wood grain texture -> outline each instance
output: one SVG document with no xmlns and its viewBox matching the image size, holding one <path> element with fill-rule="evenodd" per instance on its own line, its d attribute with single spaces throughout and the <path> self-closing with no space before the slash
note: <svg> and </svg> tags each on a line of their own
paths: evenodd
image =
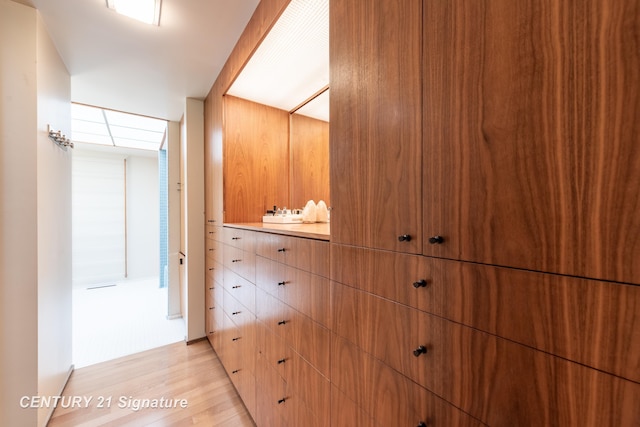
<svg viewBox="0 0 640 427">
<path fill-rule="evenodd" d="M 276 205 L 281 206 L 289 200 L 289 153 L 288 146 L 289 124 L 289 114 L 285 111 L 226 95 L 224 99 L 224 146 L 223 161 L 225 222 L 256 222 L 261 220 L 266 211 Z"/>
<path fill-rule="evenodd" d="M 414 382 L 364 352 L 348 341 L 334 334 L 332 341 L 332 352 L 333 356 L 331 378 L 333 395 L 337 390 L 352 402 L 346 402 L 350 407 L 348 411 L 362 419 L 369 415 L 381 426 L 416 426 L 421 421 L 433 426 L 479 426 L 483 424 Z M 340 420 L 336 425 L 360 425 L 351 423 L 351 419 Z M 331 421 L 336 419 L 335 412 Z M 339 405 L 335 410 L 341 410 Z"/>
<path fill-rule="evenodd" d="M 332 242 L 418 253 L 422 251 L 421 176 L 421 70 L 422 2 L 414 0 L 392 1 L 331 1 L 330 8 L 331 131 L 330 136 L 332 219 Z M 411 241 L 401 243 L 397 237 L 406 234 L 411 235 Z"/>
<path fill-rule="evenodd" d="M 182 342 L 75 370 L 64 392 L 64 396 L 94 396 L 94 403 L 98 396 L 111 396 L 116 399 L 121 396 L 144 399 L 164 398 L 186 398 L 189 406 L 185 409 L 143 409 L 136 412 L 126 408 L 118 408 L 115 400 L 109 409 L 100 409 L 96 407 L 57 409 L 48 425 L 54 427 L 87 425 L 114 426 L 194 426 L 247 427 L 255 425 L 214 353 L 206 340 L 187 346 Z"/>
<path fill-rule="evenodd" d="M 507 426 L 536 424 L 554 426 L 577 425 L 637 426 L 640 422 L 640 384 L 598 371 L 462 325 L 338 284 L 332 287 L 332 301 L 334 305 L 334 332 L 357 345 L 383 362 L 469 414 L 492 426 Z M 417 357 L 411 352 L 420 345 L 425 346 L 428 352 Z M 338 356 L 334 353 L 333 365 Z"/>
<path fill-rule="evenodd" d="M 439 235 L 446 237 L 443 245 L 425 245 L 424 254 L 585 277 L 640 284 L 640 155 L 640 44 L 637 35 L 640 30 L 640 4 L 635 0 L 609 1 L 605 0 L 531 1 L 489 0 L 469 2 L 460 0 L 425 2 L 424 73 L 424 237 Z"/>
<path fill-rule="evenodd" d="M 317 202 L 323 200 L 330 207 L 329 162 L 329 123 L 298 114 L 290 114 L 290 164 L 291 168 L 290 191 L 291 191 L 289 205 L 293 208 L 303 208 L 309 199 Z"/>
<path fill-rule="evenodd" d="M 338 245 L 332 245 L 332 280 L 372 293 L 510 340 L 635 381 L 640 381 L 640 287 L 634 286 L 452 261 Z M 412 283 L 425 279 L 426 287 L 415 288 Z"/>
</svg>

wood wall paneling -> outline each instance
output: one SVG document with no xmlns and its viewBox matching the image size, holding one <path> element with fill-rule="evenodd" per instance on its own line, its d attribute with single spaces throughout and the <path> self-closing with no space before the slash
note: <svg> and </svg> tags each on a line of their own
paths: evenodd
<svg viewBox="0 0 640 427">
<path fill-rule="evenodd" d="M 289 152 L 288 148 L 289 114 L 285 111 L 226 95 L 224 99 L 225 118 L 224 129 L 224 205 L 226 222 L 261 222 L 264 214 L 275 205 L 281 206 L 289 200 Z"/>
<path fill-rule="evenodd" d="M 323 199 L 327 206 L 331 206 L 329 182 L 329 123 L 324 121 L 297 114 L 290 114 L 290 136 L 291 174 L 290 185 L 291 189 L 290 202 L 290 208 L 303 208 L 309 200 L 319 201 Z"/>
<path fill-rule="evenodd" d="M 640 6 L 636 0 L 606 1 L 531 1 L 489 0 L 471 2 L 459 0 L 424 2 L 424 195 L 423 199 L 424 237 L 442 235 L 446 244 L 425 246 L 424 254 L 571 275 L 640 284 L 640 263 L 630 261 L 640 259 L 640 156 L 640 42 L 636 36 L 640 30 Z"/>
<path fill-rule="evenodd" d="M 413 0 L 393 1 L 332 1 L 330 7 L 331 130 L 330 135 L 330 149 L 331 167 L 330 178 L 332 205 L 331 237 L 333 242 L 419 253 L 422 249 L 421 183 L 422 179 L 421 128 L 421 68 L 422 2 Z M 406 234 L 411 236 L 411 241 L 399 241 L 397 237 Z"/>
</svg>

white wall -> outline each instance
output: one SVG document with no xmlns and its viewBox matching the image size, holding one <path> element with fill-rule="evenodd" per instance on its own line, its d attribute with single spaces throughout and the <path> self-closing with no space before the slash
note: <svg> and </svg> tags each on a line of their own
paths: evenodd
<svg viewBox="0 0 640 427">
<path fill-rule="evenodd" d="M 127 163 L 127 246 L 128 278 L 137 278 L 158 276 L 160 243 L 159 236 L 159 193 L 158 160 L 156 152 L 152 152 L 154 156 L 127 156 Z"/>
<path fill-rule="evenodd" d="M 70 126 L 68 109 L 69 95 L 69 76 L 34 9 L 6 0 L 0 1 L 0 288 L 0 426 L 44 426 L 47 410 L 22 409 L 19 404 L 22 396 L 58 394 L 71 367 L 70 286 L 70 225 L 69 210 L 70 190 L 68 154 L 60 152 L 46 136 L 46 124 L 50 123 L 68 134 Z"/>
<path fill-rule="evenodd" d="M 20 409 L 19 402 L 20 396 L 37 394 L 37 186 L 36 128 L 37 124 L 35 51 L 36 43 L 36 14 L 34 10 L 7 0 L 0 0 L 0 239 L 0 342 L 2 347 L 0 353 L 0 426 L 34 426 L 37 422 L 37 411 Z"/>
<path fill-rule="evenodd" d="M 72 292 L 71 267 L 71 150 L 64 151 L 48 138 L 47 125 L 70 136 L 70 76 L 48 34 L 38 13 L 37 26 L 37 100 L 38 118 L 37 141 L 37 191 L 38 213 L 38 394 L 42 396 L 52 396 L 60 394 L 70 372 L 72 361 L 72 351 L 71 296 Z M 38 425 L 44 426 L 54 409 L 42 408 L 38 412 Z"/>
<path fill-rule="evenodd" d="M 187 342 L 200 338 L 205 336 L 205 307 L 204 300 L 205 290 L 204 281 L 205 259 L 204 224 L 205 220 L 204 209 L 204 106 L 203 101 L 187 98 L 186 100 L 184 122 L 185 120 L 186 154 L 185 159 L 186 181 L 182 186 L 182 191 L 186 192 L 185 218 L 181 219 L 185 221 L 186 276 L 186 314 Z"/>
</svg>

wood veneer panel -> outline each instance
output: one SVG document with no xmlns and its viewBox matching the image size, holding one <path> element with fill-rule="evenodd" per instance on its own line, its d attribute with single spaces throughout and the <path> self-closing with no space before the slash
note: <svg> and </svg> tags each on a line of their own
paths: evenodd
<svg viewBox="0 0 640 427">
<path fill-rule="evenodd" d="M 365 411 L 357 405 L 357 404 L 347 397 L 338 389 L 332 385 L 331 390 L 331 427 L 347 427 L 360 426 L 383 427 L 379 424 Z"/>
<path fill-rule="evenodd" d="M 424 184 L 423 213 L 425 238 L 439 234 L 446 240 L 442 245 L 425 245 L 424 253 L 428 255 L 579 276 L 640 284 L 640 214 L 640 47 L 640 4 L 635 0 L 513 1 L 509 0 L 475 1 L 424 1 Z"/>
<path fill-rule="evenodd" d="M 272 209 L 274 204 L 281 205 L 289 200 L 289 152 L 288 148 L 289 116 L 288 112 L 231 96 L 227 94 L 224 99 L 224 205 L 226 222 L 260 222 L 267 209 Z"/>
<path fill-rule="evenodd" d="M 640 287 L 613 283 L 430 258 L 332 244 L 332 276 L 333 280 L 514 341 L 608 372 L 640 382 L 640 318 L 637 314 L 640 309 Z M 413 283 L 421 279 L 427 282 L 426 287 L 414 288 Z"/>
<path fill-rule="evenodd" d="M 330 150 L 331 165 L 330 178 L 332 206 L 331 238 L 333 242 L 419 253 L 422 251 L 421 184 L 422 143 L 421 116 L 421 74 L 422 2 L 413 0 L 355 2 L 338 0 L 330 2 L 330 21 L 331 117 Z M 411 241 L 400 242 L 397 236 L 411 234 Z"/>
<path fill-rule="evenodd" d="M 350 342 L 334 334 L 332 341 L 332 362 L 331 381 L 333 386 L 355 403 L 365 413 L 355 414 L 364 419 L 366 414 L 370 414 L 380 426 L 416 426 L 421 421 L 433 426 L 479 426 L 483 424 L 450 404 L 359 349 Z M 358 410 L 351 405 L 350 411 L 352 414 Z M 353 425 L 343 421 L 337 425 Z M 506 426 L 510 424 L 496 424 L 496 426 Z M 527 423 L 519 425 L 530 425 Z"/>
<path fill-rule="evenodd" d="M 303 208 L 309 200 L 319 201 L 323 200 L 330 207 L 329 164 L 329 123 L 324 121 L 297 114 L 290 114 L 290 127 L 291 177 L 290 183 L 291 189 L 290 203 L 292 208 Z"/>
<path fill-rule="evenodd" d="M 619 378 L 521 345 L 336 283 L 332 290 L 335 310 L 334 329 L 335 333 L 355 343 L 363 349 L 457 407 L 492 426 L 529 425 L 533 422 L 542 425 L 636 425 L 640 420 L 640 384 Z M 421 344 L 429 351 L 417 357 L 411 352 Z"/>
</svg>

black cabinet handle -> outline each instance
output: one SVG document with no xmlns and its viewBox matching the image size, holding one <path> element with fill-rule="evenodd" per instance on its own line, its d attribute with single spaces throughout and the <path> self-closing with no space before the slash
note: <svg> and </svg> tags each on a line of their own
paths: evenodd
<svg viewBox="0 0 640 427">
<path fill-rule="evenodd" d="M 216 222 L 216 220 L 207 220 L 207 222 L 212 223 Z"/>
<path fill-rule="evenodd" d="M 216 249 L 212 248 L 209 248 L 208 251 L 213 251 Z"/>
<path fill-rule="evenodd" d="M 284 252 L 287 250 L 284 248 L 280 248 L 276 251 L 280 252 Z"/>
<path fill-rule="evenodd" d="M 235 311 L 237 312 L 233 312 L 232 315 L 237 315 L 241 313 L 241 311 Z"/>
<path fill-rule="evenodd" d="M 232 374 L 235 374 L 239 372 L 239 369 L 235 370 L 234 371 L 233 369 Z"/>
<path fill-rule="evenodd" d="M 282 320 L 278 322 L 278 325 L 284 325 L 286 324 L 286 320 Z"/>
<path fill-rule="evenodd" d="M 214 290 L 214 287 L 210 287 L 209 290 Z"/>
<path fill-rule="evenodd" d="M 212 271 L 215 269 L 215 268 L 212 267 L 207 270 Z"/>
<path fill-rule="evenodd" d="M 241 259 L 235 259 L 231 261 L 234 262 L 232 263 L 239 262 L 241 261 Z"/>
<path fill-rule="evenodd" d="M 278 282 L 278 286 L 283 286 L 287 283 L 284 281 L 280 281 L 282 282 Z"/>
<path fill-rule="evenodd" d="M 232 286 L 232 289 L 236 289 L 242 287 L 239 285 L 234 285 L 236 286 Z"/>
<path fill-rule="evenodd" d="M 209 307 L 209 310 L 212 310 L 216 308 L 212 306 L 213 307 Z"/>
<path fill-rule="evenodd" d="M 279 404 L 281 404 L 285 402 L 286 398 L 285 399 L 284 397 L 280 399 L 276 402 Z"/>
<path fill-rule="evenodd" d="M 422 421 L 420 421 L 417 426 L 418 427 L 427 427 L 427 423 L 426 423 Z"/>
<path fill-rule="evenodd" d="M 414 350 L 413 349 L 413 354 L 415 357 L 419 357 L 421 354 L 425 354 L 427 353 L 427 349 L 425 346 L 421 345 L 419 347 Z"/>
<path fill-rule="evenodd" d="M 237 341 L 242 337 L 235 337 L 237 338 L 233 338 L 232 341 Z"/>
<path fill-rule="evenodd" d="M 230 239 L 234 240 L 238 240 L 241 238 L 239 237 L 233 237 Z"/>
<path fill-rule="evenodd" d="M 421 279 L 413 283 L 413 287 L 417 289 L 418 288 L 422 287 L 426 287 L 427 283 L 427 281 L 423 279 Z"/>
<path fill-rule="evenodd" d="M 411 236 L 407 234 L 403 234 L 403 235 L 398 236 L 398 240 L 401 242 L 409 242 L 411 240 Z"/>
<path fill-rule="evenodd" d="M 444 238 L 441 236 L 440 236 L 436 235 L 438 236 L 433 236 L 428 239 L 429 243 L 432 244 L 441 244 L 444 242 Z"/>
<path fill-rule="evenodd" d="M 285 363 L 286 359 L 281 359 L 276 362 L 279 364 Z"/>
<path fill-rule="evenodd" d="M 210 234 L 214 234 L 216 232 L 212 231 L 207 232 Z"/>
</svg>

